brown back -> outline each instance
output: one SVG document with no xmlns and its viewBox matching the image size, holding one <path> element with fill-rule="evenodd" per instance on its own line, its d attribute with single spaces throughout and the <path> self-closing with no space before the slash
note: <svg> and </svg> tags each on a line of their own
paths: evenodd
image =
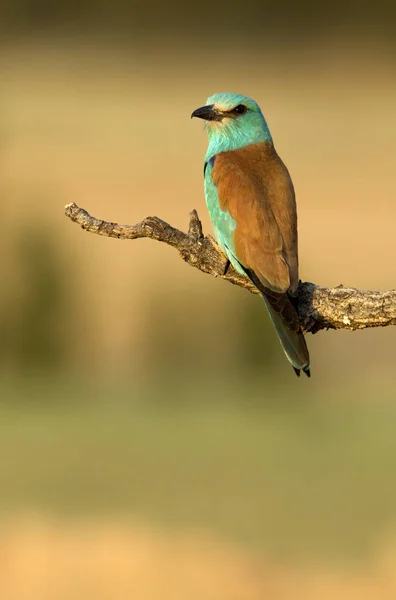
<svg viewBox="0 0 396 600">
<path fill-rule="evenodd" d="M 297 218 L 294 188 L 287 169 L 270 143 L 260 143 L 237 150 L 218 154 L 215 159 L 212 176 L 218 191 L 221 208 L 228 211 L 235 221 L 234 243 L 238 259 L 245 268 L 253 270 L 263 285 L 277 292 L 296 291 L 298 284 Z"/>
</svg>

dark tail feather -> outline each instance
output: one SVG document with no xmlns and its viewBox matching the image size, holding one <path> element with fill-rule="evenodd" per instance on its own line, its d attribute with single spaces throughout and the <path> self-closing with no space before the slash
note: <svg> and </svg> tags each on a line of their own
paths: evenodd
<svg viewBox="0 0 396 600">
<path fill-rule="evenodd" d="M 285 354 L 295 371 L 298 377 L 301 370 L 310 378 L 310 362 L 308 349 L 301 328 L 298 316 L 287 294 L 277 294 L 269 291 L 269 293 L 263 293 L 263 297 Z"/>
</svg>

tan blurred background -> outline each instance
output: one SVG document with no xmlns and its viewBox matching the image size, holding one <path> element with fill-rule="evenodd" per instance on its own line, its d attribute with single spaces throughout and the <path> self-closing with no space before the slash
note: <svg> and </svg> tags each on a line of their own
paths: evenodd
<svg viewBox="0 0 396 600">
<path fill-rule="evenodd" d="M 203 198 L 202 163 L 207 140 L 201 123 L 190 120 L 190 113 L 216 91 L 237 91 L 256 98 L 266 115 L 278 150 L 292 174 L 298 198 L 301 278 L 328 286 L 344 284 L 373 290 L 395 287 L 396 224 L 396 81 L 395 10 L 391 2 L 274 3 L 254 0 L 248 5 L 175 3 L 93 0 L 54 3 L 47 0 L 3 0 L 0 6 L 0 160 L 2 284 L 0 288 L 0 596 L 2 600 L 118 599 L 167 600 L 242 600 L 393 599 L 396 594 L 396 424 L 395 361 L 396 331 L 391 328 L 356 333 L 324 332 L 307 338 L 312 358 L 312 380 L 297 380 L 284 358 L 259 298 L 188 268 L 173 250 L 152 241 L 121 242 L 86 234 L 64 217 L 63 206 L 72 200 L 101 219 L 132 223 L 154 214 L 183 229 L 193 208 L 198 210 L 207 233 L 210 229 Z"/>
</svg>

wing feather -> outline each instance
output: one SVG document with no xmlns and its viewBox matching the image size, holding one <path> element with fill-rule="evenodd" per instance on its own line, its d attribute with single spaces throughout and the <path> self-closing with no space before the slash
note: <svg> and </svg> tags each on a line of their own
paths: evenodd
<svg viewBox="0 0 396 600">
<path fill-rule="evenodd" d="M 298 285 L 297 228 L 296 204 L 293 185 L 287 169 L 277 154 L 272 144 L 262 143 L 245 147 L 239 150 L 221 153 L 216 156 L 212 172 L 213 182 L 217 188 L 220 206 L 223 211 L 228 211 L 236 223 L 234 234 L 234 244 L 237 258 L 245 268 L 254 272 L 264 286 L 275 292 L 295 292 Z"/>
</svg>

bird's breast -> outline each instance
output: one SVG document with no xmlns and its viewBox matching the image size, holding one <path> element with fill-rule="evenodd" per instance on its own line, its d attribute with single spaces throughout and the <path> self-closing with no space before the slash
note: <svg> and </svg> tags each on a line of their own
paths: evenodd
<svg viewBox="0 0 396 600">
<path fill-rule="evenodd" d="M 212 157 L 205 165 L 205 173 L 204 186 L 206 203 L 214 232 L 217 240 L 224 251 L 224 246 L 228 247 L 232 250 L 234 245 L 233 240 L 236 223 L 235 221 L 228 211 L 223 209 L 220 202 L 217 188 L 213 180 L 212 174 L 216 159 L 216 157 Z"/>
</svg>

